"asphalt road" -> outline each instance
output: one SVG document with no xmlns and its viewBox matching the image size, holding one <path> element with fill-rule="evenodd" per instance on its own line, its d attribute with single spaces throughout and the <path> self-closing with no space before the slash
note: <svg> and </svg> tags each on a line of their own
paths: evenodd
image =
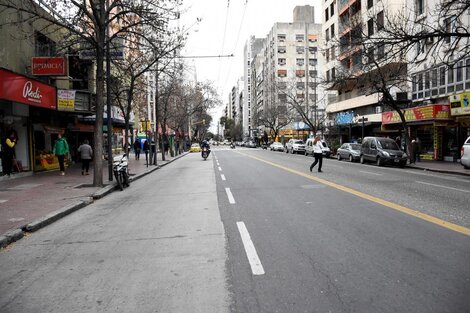
<svg viewBox="0 0 470 313">
<path fill-rule="evenodd" d="M 313 159 L 300 155 L 289 155 L 256 149 L 215 150 L 215 163 L 219 204 L 228 240 L 228 268 L 233 296 L 232 312 L 470 312 L 470 236 L 458 230 L 469 231 L 469 200 L 470 185 L 465 178 L 439 174 L 426 174 L 411 170 L 350 163 L 324 159 L 323 173 L 309 172 L 308 167 Z M 442 225 L 445 221 L 455 223 Z"/>
</svg>

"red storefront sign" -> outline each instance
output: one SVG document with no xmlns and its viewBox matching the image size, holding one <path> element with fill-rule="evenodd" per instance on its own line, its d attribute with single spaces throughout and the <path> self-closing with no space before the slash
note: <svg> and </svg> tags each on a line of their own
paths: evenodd
<svg viewBox="0 0 470 313">
<path fill-rule="evenodd" d="M 405 109 L 404 113 L 406 121 L 409 122 L 416 121 L 448 119 L 450 118 L 450 109 L 449 105 L 439 104 L 424 106 Z M 382 124 L 386 124 L 401 123 L 400 115 L 395 111 L 391 111 L 389 112 L 382 112 Z"/>
<path fill-rule="evenodd" d="M 52 109 L 56 109 L 57 103 L 56 88 L 27 77 L 2 69 L 0 69 L 0 99 L 3 99 L 17 102 L 29 105 Z"/>
<path fill-rule="evenodd" d="M 40 76 L 41 75 L 59 76 L 63 76 L 67 75 L 66 59 L 62 57 L 32 57 L 32 75 Z"/>
</svg>

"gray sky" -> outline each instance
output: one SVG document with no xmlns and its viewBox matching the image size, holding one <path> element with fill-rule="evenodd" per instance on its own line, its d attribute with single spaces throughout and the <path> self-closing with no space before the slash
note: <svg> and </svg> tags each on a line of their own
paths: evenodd
<svg viewBox="0 0 470 313">
<path fill-rule="evenodd" d="M 315 23 L 321 23 L 321 0 L 184 0 L 180 22 L 182 27 L 186 28 L 196 24 L 190 28 L 188 43 L 183 51 L 183 55 L 190 56 L 214 56 L 235 54 L 233 58 L 214 58 L 187 60 L 187 63 L 195 66 L 198 81 L 210 80 L 215 83 L 225 105 L 228 100 L 228 94 L 238 78 L 243 75 L 243 49 L 247 39 L 252 35 L 262 39 L 266 36 L 275 22 L 292 22 L 293 10 L 296 5 L 310 5 L 315 7 Z M 215 123 L 210 130 L 216 133 L 216 125 L 222 114 L 223 108 L 219 108 L 211 112 Z M 200 23 L 195 24 L 197 18 L 203 19 Z"/>
</svg>

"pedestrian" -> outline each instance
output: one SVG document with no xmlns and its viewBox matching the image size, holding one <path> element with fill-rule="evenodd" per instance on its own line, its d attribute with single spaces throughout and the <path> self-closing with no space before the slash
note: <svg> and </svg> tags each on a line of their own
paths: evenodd
<svg viewBox="0 0 470 313">
<path fill-rule="evenodd" d="M 150 147 L 148 141 L 149 140 L 145 140 L 143 146 L 143 150 L 145 154 L 146 161 L 147 165 L 149 161 L 148 156 L 149 158 L 149 153 Z"/>
<path fill-rule="evenodd" d="M 313 143 L 313 155 L 315 159 L 315 161 L 311 164 L 310 168 L 310 172 L 312 172 L 312 170 L 316 165 L 318 162 L 318 172 L 322 172 L 321 167 L 322 169 L 322 158 L 323 154 L 322 145 L 320 138 L 321 137 L 317 135 L 314 140 Z"/>
<path fill-rule="evenodd" d="M 141 146 L 140 142 L 138 138 L 136 138 L 134 144 L 133 143 L 135 155 L 135 159 L 138 160 L 140 159 Z"/>
<path fill-rule="evenodd" d="M 89 167 L 91 160 L 93 156 L 93 151 L 90 145 L 89 146 L 89 141 L 85 139 L 83 143 L 79 146 L 78 151 L 79 152 L 82 164 L 82 169 L 81 174 L 84 175 L 89 175 Z"/>
<path fill-rule="evenodd" d="M 60 171 L 60 175 L 63 176 L 65 175 L 65 158 L 69 153 L 69 146 L 65 138 L 59 133 L 58 138 L 55 142 L 53 149 L 53 153 L 57 156 L 59 163 Z"/>
<path fill-rule="evenodd" d="M 416 138 L 416 161 L 420 162 L 421 160 L 420 161 L 421 146 L 421 142 L 417 136 Z"/>
<path fill-rule="evenodd" d="M 17 143 L 18 140 L 16 132 L 12 129 L 9 133 L 9 135 L 6 139 L 2 141 L 3 147 L 2 156 L 2 160 L 3 174 L 9 177 L 11 176 L 13 165 L 13 161 L 15 158 L 15 147 Z"/>
</svg>

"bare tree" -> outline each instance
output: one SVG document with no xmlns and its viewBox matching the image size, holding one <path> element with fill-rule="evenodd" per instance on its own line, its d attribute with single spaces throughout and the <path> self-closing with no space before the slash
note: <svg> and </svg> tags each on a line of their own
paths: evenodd
<svg viewBox="0 0 470 313">
<path fill-rule="evenodd" d="M 153 0 L 131 1 L 91 0 L 86 1 L 68 0 L 1 0 L 0 9 L 5 10 L 12 10 L 19 12 L 24 22 L 34 22 L 40 20 L 46 30 L 52 30 L 63 29 L 73 35 L 62 38 L 70 45 L 85 45 L 92 50 L 96 60 L 96 116 L 94 138 L 94 152 L 99 158 L 103 153 L 103 120 L 105 77 L 104 63 L 107 45 L 113 47 L 117 38 L 139 38 L 142 34 L 142 29 L 149 30 L 154 33 L 158 33 L 169 20 L 177 17 L 177 8 L 179 1 L 166 0 L 162 1 Z M 102 187 L 103 181 L 102 162 L 94 162 L 94 170 L 93 185 Z"/>
</svg>

